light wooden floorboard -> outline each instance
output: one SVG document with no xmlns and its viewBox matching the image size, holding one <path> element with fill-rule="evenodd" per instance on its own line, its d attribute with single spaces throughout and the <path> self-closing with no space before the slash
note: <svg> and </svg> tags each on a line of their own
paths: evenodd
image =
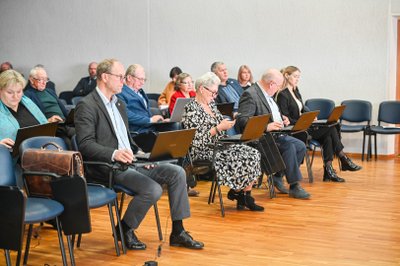
<svg viewBox="0 0 400 266">
<path fill-rule="evenodd" d="M 322 165 L 321 158 L 317 157 L 313 165 L 315 180 L 314 184 L 309 184 L 306 178 L 302 183 L 303 187 L 312 194 L 312 198 L 308 200 L 289 199 L 287 195 L 278 194 L 278 198 L 270 199 L 265 187 L 253 190 L 257 203 L 266 207 L 265 212 L 236 211 L 234 202 L 227 200 L 226 196 L 227 188 L 223 188 L 226 217 L 221 218 L 218 201 L 208 206 L 207 199 L 211 182 L 200 181 L 197 188 L 201 193 L 199 197 L 190 198 L 192 217 L 184 221 L 184 226 L 197 239 L 205 242 L 205 249 L 200 251 L 181 248 L 169 247 L 168 239 L 171 228 L 166 193 L 159 202 L 159 207 L 165 242 L 158 242 L 153 209 L 150 210 L 137 232 L 138 237 L 149 246 L 146 251 L 129 251 L 126 255 L 116 256 L 113 244 L 107 209 L 103 208 L 92 211 L 92 233 L 84 235 L 81 247 L 75 250 L 76 265 L 143 265 L 145 261 L 157 259 L 159 265 L 400 265 L 400 183 L 398 179 L 400 175 L 400 158 L 367 162 L 355 161 L 363 166 L 363 171 L 338 173 L 347 180 L 345 184 L 327 183 L 322 182 Z M 33 240 L 28 265 L 62 265 L 55 232 L 46 226 L 40 232 L 39 238 Z M 158 246 L 161 245 L 161 256 L 156 258 Z M 5 264 L 4 256 L 0 256 L 0 266 Z M 303 176 L 306 176 L 304 165 L 302 167 Z M 15 251 L 12 258 L 15 262 Z"/>
</svg>

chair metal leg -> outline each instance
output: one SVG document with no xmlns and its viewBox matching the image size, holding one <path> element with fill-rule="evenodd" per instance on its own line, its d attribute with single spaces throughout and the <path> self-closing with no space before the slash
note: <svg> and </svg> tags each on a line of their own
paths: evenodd
<svg viewBox="0 0 400 266">
<path fill-rule="evenodd" d="M 65 249 L 63 239 L 61 228 L 60 222 L 58 217 L 56 217 L 57 232 L 59 241 L 60 248 L 62 257 L 63 265 L 68 265 L 67 262 L 65 251 Z"/>
<path fill-rule="evenodd" d="M 82 234 L 79 234 L 78 236 L 77 245 L 78 249 L 79 248 L 81 243 L 82 238 Z"/>
<path fill-rule="evenodd" d="M 153 206 L 154 208 L 155 216 L 157 225 L 159 240 L 162 241 L 163 239 L 161 225 L 159 216 L 158 207 L 157 203 L 156 202 Z"/>
<path fill-rule="evenodd" d="M 125 197 L 125 193 L 123 191 L 121 194 L 121 198 L 119 208 L 119 216 L 122 217 L 122 211 Z"/>
<path fill-rule="evenodd" d="M 316 148 L 314 145 L 312 152 L 312 158 L 311 159 L 310 166 L 311 168 L 314 160 L 314 157 L 316 149 Z"/>
<path fill-rule="evenodd" d="M 375 160 L 377 160 L 377 134 L 375 134 L 374 137 L 375 141 L 374 139 L 375 154 Z"/>
<path fill-rule="evenodd" d="M 10 252 L 7 248 L 5 251 L 4 249 L 5 254 L 6 264 L 7 266 L 11 266 L 12 265 L 11 262 Z"/>
<path fill-rule="evenodd" d="M 69 236 L 66 236 L 67 240 L 67 242 L 69 250 L 71 265 L 74 266 L 75 266 L 74 251 L 74 245 L 71 238 L 73 237 Z"/>
<path fill-rule="evenodd" d="M 23 265 L 26 265 L 27 263 L 28 258 L 29 254 L 30 243 L 32 235 L 33 228 L 33 224 L 29 224 L 28 231 L 27 240 L 25 248 L 24 258 L 23 261 Z"/>
<path fill-rule="evenodd" d="M 270 197 L 271 199 L 276 197 L 276 194 L 274 186 L 273 176 L 272 174 L 267 176 L 267 184 L 269 192 Z"/>
<path fill-rule="evenodd" d="M 112 208 L 112 204 L 110 203 L 108 204 L 107 204 L 109 212 L 109 214 L 111 225 L 114 240 L 115 248 L 117 256 L 120 256 L 120 252 L 118 243 L 117 234 L 115 228 L 115 224 L 113 214 Z M 122 243 L 123 242 L 123 238 L 121 238 Z"/>
<path fill-rule="evenodd" d="M 219 199 L 220 203 L 221 215 L 223 217 L 225 217 L 225 213 L 223 201 L 222 197 L 221 188 L 219 184 L 216 184 L 216 185 L 218 189 Z"/>
<path fill-rule="evenodd" d="M 215 183 L 215 174 L 212 179 L 212 181 L 210 191 L 208 202 L 209 205 L 212 201 L 213 193 L 214 190 L 215 192 L 215 187 L 214 189 Z"/>
<path fill-rule="evenodd" d="M 363 162 L 364 160 L 365 146 L 366 131 L 365 129 L 363 132 L 363 137 L 362 152 L 362 156 L 361 158 Z"/>
<path fill-rule="evenodd" d="M 116 198 L 114 202 L 116 216 L 117 220 L 118 228 L 119 226 L 119 232 L 121 241 L 122 251 L 123 249 L 123 254 L 126 254 L 127 252 L 125 244 L 123 232 L 122 228 L 120 212 L 118 208 L 118 202 Z M 116 237 L 116 233 L 114 229 L 113 233 L 115 233 L 114 237 L 115 235 Z M 115 227 L 113 228 L 115 229 Z M 117 240 L 118 242 L 118 239 Z"/>
<path fill-rule="evenodd" d="M 309 155 L 307 151 L 306 152 L 305 156 L 306 162 L 307 171 L 308 175 L 309 183 L 313 183 L 313 174 L 311 165 Z"/>
</svg>

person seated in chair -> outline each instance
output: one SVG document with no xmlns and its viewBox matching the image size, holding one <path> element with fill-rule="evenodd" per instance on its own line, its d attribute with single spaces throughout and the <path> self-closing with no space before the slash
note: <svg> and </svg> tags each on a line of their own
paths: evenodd
<svg viewBox="0 0 400 266">
<path fill-rule="evenodd" d="M 135 197 L 130 202 L 122 220 L 122 224 L 126 246 L 130 249 L 145 249 L 146 245 L 138 239 L 134 232 L 139 226 L 151 206 L 155 204 L 162 195 L 162 185 L 167 186 L 172 224 L 172 231 L 170 237 L 170 245 L 202 250 L 204 244 L 193 239 L 184 228 L 182 220 L 190 216 L 190 209 L 186 186 L 186 180 L 185 171 L 179 166 L 167 163 L 158 165 L 134 166 L 135 156 L 139 149 L 130 136 L 128 129 L 128 118 L 124 102 L 114 95 L 121 92 L 125 75 L 123 65 L 115 59 L 106 59 L 98 64 L 97 71 L 97 88 L 86 96 L 77 104 L 75 114 L 76 137 L 79 150 L 85 160 L 111 163 L 115 162 L 129 166 L 124 169 L 118 170 L 114 176 L 114 182 L 126 187 L 135 193 Z M 86 173 L 89 179 L 95 177 L 103 177 L 105 182 L 108 182 L 108 171 L 96 166 L 88 169 Z"/>
<path fill-rule="evenodd" d="M 88 67 L 88 70 L 89 76 L 81 78 L 80 80 L 73 90 L 73 96 L 85 96 L 91 92 L 96 86 L 96 75 L 97 63 L 95 62 L 91 62 Z"/>
<path fill-rule="evenodd" d="M 13 148 L 18 129 L 21 128 L 40 124 L 44 124 L 48 122 L 45 116 L 33 101 L 23 94 L 23 89 L 27 83 L 20 73 L 14 70 L 6 70 L 0 74 L 0 143 L 10 149 Z"/>
<path fill-rule="evenodd" d="M 172 94 L 176 93 L 175 92 L 175 85 L 177 76 L 182 73 L 182 71 L 179 67 L 175 66 L 170 71 L 169 76 L 171 79 L 170 83 L 169 81 L 168 83 L 160 95 L 158 99 L 158 105 L 160 106 L 165 105 L 169 105 Z"/>
<path fill-rule="evenodd" d="M 262 75 L 261 80 L 255 83 L 250 87 L 244 91 L 240 99 L 237 120 L 238 127 L 243 131 L 247 122 L 250 117 L 265 114 L 271 114 L 270 122 L 267 126 L 266 131 L 269 132 L 279 131 L 284 126 L 289 124 L 287 117 L 282 116 L 276 103 L 272 97 L 281 87 L 283 82 L 283 77 L 279 70 L 273 69 L 269 69 Z M 290 197 L 302 199 L 308 199 L 311 195 L 303 189 L 300 184 L 302 177 L 299 167 L 304 158 L 306 151 L 306 147 L 303 142 L 291 136 L 283 134 L 275 134 L 275 141 L 286 166 L 285 173 L 287 181 L 290 186 L 289 192 L 283 185 L 282 177 L 278 176 L 274 176 L 274 184 L 277 189 L 284 193 L 288 193 Z"/>
<path fill-rule="evenodd" d="M 337 175 L 332 165 L 334 155 L 338 156 L 341 163 L 340 165 L 342 171 L 357 171 L 361 169 L 361 167 L 355 164 L 343 151 L 344 147 L 341 141 L 341 138 L 337 127 L 333 126 L 331 127 L 311 127 L 308 131 L 312 138 L 320 142 L 322 146 L 322 151 L 324 166 L 324 170 L 323 181 L 341 182 L 345 182 L 345 180 Z M 298 88 L 298 84 L 300 77 L 300 70 L 294 66 L 288 66 L 281 71 L 285 80 L 284 83 L 283 90 L 277 92 L 276 98 L 282 114 L 288 117 L 290 124 L 295 124 L 302 113 L 305 112 L 301 95 Z M 307 139 L 302 138 L 303 142 Z"/>
<path fill-rule="evenodd" d="M 237 112 L 239 100 L 244 90 L 240 85 L 237 80 L 228 77 L 228 71 L 226 65 L 222 62 L 214 62 L 211 66 L 211 71 L 215 73 L 221 81 L 221 82 L 218 88 L 218 95 L 215 101 L 218 103 L 234 102 L 234 113 Z"/>
<path fill-rule="evenodd" d="M 169 113 L 172 114 L 177 100 L 179 98 L 191 98 L 195 97 L 196 93 L 193 88 L 193 83 L 192 78 L 189 74 L 185 73 L 182 73 L 177 76 L 175 84 L 175 92 L 171 97 L 169 105 Z"/>
<path fill-rule="evenodd" d="M 222 115 L 218 110 L 213 100 L 217 96 L 220 80 L 213 72 L 208 72 L 196 80 L 195 87 L 196 91 L 196 95 L 195 99 L 186 105 L 182 121 L 184 128 L 197 128 L 190 152 L 193 161 L 200 159 L 212 161 L 213 155 L 213 150 L 212 146 L 216 145 L 217 141 L 223 137 L 226 130 L 232 128 L 235 122 L 224 119 Z M 214 168 L 220 184 L 229 186 L 228 199 L 237 201 L 237 209 L 240 210 L 247 208 L 253 211 L 264 211 L 263 207 L 256 204 L 254 199 L 251 195 L 251 190 L 253 185 L 257 180 L 261 173 L 260 161 L 261 157 L 260 153 L 255 149 L 242 144 L 231 144 L 226 149 L 217 151 Z"/>
</svg>

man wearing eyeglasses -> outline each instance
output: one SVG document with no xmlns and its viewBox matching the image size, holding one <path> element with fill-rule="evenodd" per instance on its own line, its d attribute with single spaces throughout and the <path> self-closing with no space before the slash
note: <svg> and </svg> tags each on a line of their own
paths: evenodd
<svg viewBox="0 0 400 266">
<path fill-rule="evenodd" d="M 59 99 L 54 90 L 47 87 L 48 79 L 47 73 L 43 66 L 36 66 L 30 71 L 29 78 L 30 84 L 25 89 L 24 94 L 32 100 L 41 110 L 48 120 L 48 122 L 63 122 L 67 116 L 68 112 L 62 103 Z M 69 147 L 71 144 L 70 139 L 75 133 L 75 128 L 68 125 L 59 125 L 57 131 L 56 135 L 64 139 Z"/>
<path fill-rule="evenodd" d="M 170 245 L 196 249 L 202 249 L 204 244 L 193 239 L 184 228 L 182 220 L 190 216 L 190 210 L 186 187 L 186 178 L 184 170 L 179 166 L 166 163 L 154 166 L 139 167 L 134 164 L 135 154 L 140 150 L 128 133 L 128 119 L 124 102 L 115 96 L 122 91 L 124 77 L 124 67 L 120 62 L 114 59 L 107 59 L 99 63 L 97 70 L 97 86 L 95 90 L 83 98 L 77 105 L 75 111 L 75 123 L 79 150 L 85 160 L 110 163 L 115 162 L 129 165 L 126 169 L 117 171 L 114 177 L 115 183 L 120 184 L 135 192 L 135 196 L 130 202 L 122 220 L 122 225 L 126 246 L 130 249 L 142 250 L 146 248 L 145 244 L 136 237 L 134 230 L 138 228 L 148 211 L 158 200 L 162 194 L 162 185 L 167 185 L 172 225 L 172 231 L 170 237 Z M 93 178 L 108 183 L 108 171 L 97 167 L 88 168 L 86 173 L 88 178 Z"/>
</svg>

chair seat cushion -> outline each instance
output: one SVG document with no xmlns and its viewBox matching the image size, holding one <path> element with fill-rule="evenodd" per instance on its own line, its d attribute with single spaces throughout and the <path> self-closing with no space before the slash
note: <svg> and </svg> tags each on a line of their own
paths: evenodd
<svg viewBox="0 0 400 266">
<path fill-rule="evenodd" d="M 98 185 L 94 185 L 88 184 L 87 188 L 88 196 L 89 208 L 96 208 L 101 207 L 112 202 L 116 199 L 116 193 L 110 189 Z"/>
<path fill-rule="evenodd" d="M 400 134 L 400 128 L 398 127 L 391 127 L 375 126 L 371 126 L 370 131 L 375 133 L 382 134 Z"/>
<path fill-rule="evenodd" d="M 121 192 L 126 194 L 130 196 L 135 196 L 135 193 L 124 186 L 117 184 L 116 183 L 113 187 L 115 191 L 115 192 L 119 193 Z"/>
<path fill-rule="evenodd" d="M 64 210 L 63 205 L 56 201 L 50 199 L 40 198 L 33 198 L 29 197 L 27 200 L 26 205 L 25 218 L 24 223 L 31 224 L 45 221 L 53 219 L 61 214 Z"/>
<path fill-rule="evenodd" d="M 341 132 L 345 132 L 349 133 L 358 132 L 364 131 L 366 127 L 365 125 L 346 125 L 342 124 L 341 127 Z"/>
</svg>

